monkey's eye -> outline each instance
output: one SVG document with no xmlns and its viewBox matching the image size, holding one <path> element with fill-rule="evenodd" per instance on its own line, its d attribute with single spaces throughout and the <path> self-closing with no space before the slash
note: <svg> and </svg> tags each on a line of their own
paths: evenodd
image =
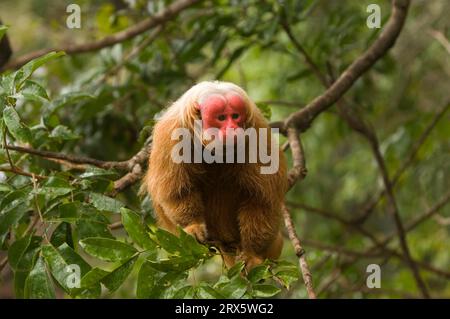
<svg viewBox="0 0 450 319">
<path fill-rule="evenodd" d="M 239 118 L 239 114 L 235 113 L 232 114 L 232 119 L 238 119 Z"/>
<path fill-rule="evenodd" d="M 219 121 L 224 121 L 226 118 L 226 116 L 224 115 L 219 115 L 218 118 Z"/>
</svg>

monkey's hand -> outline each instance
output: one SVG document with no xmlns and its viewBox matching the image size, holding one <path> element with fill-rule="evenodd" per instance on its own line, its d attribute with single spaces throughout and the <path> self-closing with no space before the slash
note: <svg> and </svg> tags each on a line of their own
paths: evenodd
<svg viewBox="0 0 450 319">
<path fill-rule="evenodd" d="M 238 260 L 243 261 L 245 264 L 245 268 L 247 272 L 249 271 L 256 266 L 263 263 L 264 261 L 264 259 L 259 256 L 255 255 L 256 254 L 249 252 L 243 251 L 241 252 L 240 252 L 238 256 Z"/>
<path fill-rule="evenodd" d="M 208 238 L 208 234 L 207 229 L 205 223 L 193 223 L 184 228 L 185 232 L 195 237 L 200 243 L 204 243 L 206 242 Z"/>
</svg>

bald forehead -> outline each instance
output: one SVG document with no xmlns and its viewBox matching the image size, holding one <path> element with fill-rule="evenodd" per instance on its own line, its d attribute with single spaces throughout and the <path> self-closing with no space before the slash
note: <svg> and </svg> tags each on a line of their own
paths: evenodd
<svg viewBox="0 0 450 319">
<path fill-rule="evenodd" d="M 235 92 L 223 92 L 225 93 L 219 92 L 221 93 L 212 93 L 203 95 L 198 101 L 199 106 L 203 109 L 206 108 L 222 109 L 228 106 L 235 109 L 240 109 L 245 106 L 245 102 L 243 98 L 239 94 Z"/>
</svg>

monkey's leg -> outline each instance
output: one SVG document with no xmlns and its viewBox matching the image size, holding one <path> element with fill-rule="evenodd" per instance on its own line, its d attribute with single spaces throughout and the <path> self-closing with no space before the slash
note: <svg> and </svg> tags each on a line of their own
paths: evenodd
<svg viewBox="0 0 450 319">
<path fill-rule="evenodd" d="M 208 237 L 204 216 L 204 207 L 200 193 L 194 192 L 187 193 L 188 194 L 167 200 L 160 204 L 166 217 L 172 221 L 174 225 L 178 225 L 184 229 L 184 231 L 196 237 L 199 242 L 205 242 Z"/>
<path fill-rule="evenodd" d="M 241 257 L 246 263 L 246 268 L 250 269 L 263 262 L 265 258 L 275 259 L 279 257 L 283 243 L 281 235 L 279 230 L 280 226 L 280 215 L 277 213 L 266 208 L 255 205 L 247 205 L 239 211 L 239 223 L 241 239 Z"/>
</svg>

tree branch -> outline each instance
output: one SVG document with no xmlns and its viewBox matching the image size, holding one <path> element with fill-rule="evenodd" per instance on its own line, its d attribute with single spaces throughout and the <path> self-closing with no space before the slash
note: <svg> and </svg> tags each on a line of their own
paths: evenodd
<svg viewBox="0 0 450 319">
<path fill-rule="evenodd" d="M 128 173 L 118 180 L 114 182 L 114 192 L 110 195 L 114 196 L 136 182 L 142 177 L 143 167 L 149 155 L 153 138 L 150 136 L 146 141 L 141 149 L 131 158 L 125 161 L 103 161 L 91 158 L 64 154 L 60 153 L 40 150 L 12 145 L 7 145 L 5 149 L 29 154 L 55 161 L 63 165 L 69 163 L 69 167 L 75 167 L 77 170 L 85 164 L 91 165 L 105 169 L 118 169 L 128 171 Z M 33 174 L 24 172 L 14 167 L 14 169 L 8 168 L 0 168 L 1 170 L 31 177 Z M 41 179 L 46 178 L 45 176 L 33 175 L 37 178 Z"/>
<path fill-rule="evenodd" d="M 293 158 L 293 167 L 288 173 L 288 178 L 289 188 L 291 188 L 298 180 L 302 180 L 306 177 L 307 171 L 305 164 L 305 160 L 303 148 L 301 142 L 299 135 L 299 130 L 292 128 L 287 129 L 288 136 L 288 140 L 291 150 Z"/>
<path fill-rule="evenodd" d="M 425 142 L 429 136 L 432 131 L 443 117 L 450 107 L 450 101 L 442 109 L 438 111 L 433 119 L 423 132 L 418 140 L 413 145 L 409 155 L 400 168 L 394 175 L 392 179 L 392 185 L 395 186 L 403 174 L 406 170 L 413 162 L 418 152 L 421 147 Z M 377 194 L 373 200 L 366 204 L 362 214 L 354 219 L 355 222 L 362 223 L 368 218 L 370 214 L 379 202 L 381 198 L 385 195 L 385 190 L 383 190 Z"/>
<path fill-rule="evenodd" d="M 393 186 L 391 181 L 388 175 L 388 172 L 383 158 L 379 149 L 379 145 L 376 143 L 372 143 L 372 148 L 381 173 L 387 197 L 389 204 L 388 213 L 393 217 L 397 230 L 397 235 L 399 236 L 400 244 L 402 250 L 404 254 L 415 279 L 418 287 L 421 291 L 424 298 L 430 298 L 427 288 L 423 280 L 420 275 L 417 265 L 414 261 L 411 256 L 410 250 L 407 242 L 406 235 L 400 215 L 397 205 L 393 190 Z"/>
<path fill-rule="evenodd" d="M 378 39 L 365 54 L 358 59 L 343 73 L 339 79 L 332 84 L 322 96 L 320 96 L 303 109 L 289 116 L 285 122 L 288 127 L 292 121 L 296 127 L 307 128 L 315 117 L 335 102 L 339 102 L 339 98 L 351 87 L 358 77 L 362 75 L 379 58 L 393 45 L 403 25 L 407 10 L 408 5 L 408 1 L 403 2 L 403 9 L 399 1 L 394 1 L 394 7 L 392 16 L 387 26 Z M 408 264 L 411 269 L 417 284 L 423 295 L 426 299 L 430 297 L 425 284 L 420 276 L 417 266 L 411 257 L 408 245 L 406 240 L 406 236 L 397 206 L 392 187 L 384 161 L 379 149 L 379 144 L 376 135 L 364 121 L 356 114 L 349 112 L 343 103 L 338 103 L 338 109 L 342 117 L 346 120 L 349 125 L 368 139 L 382 175 L 390 206 L 389 210 L 394 219 L 400 241 L 400 244 Z M 304 57 L 309 67 L 316 75 L 324 86 L 328 86 L 328 81 L 300 44 L 293 35 L 288 23 L 284 20 L 282 24 L 291 41 L 297 49 Z M 307 114 L 306 119 L 306 127 L 302 121 L 301 114 Z M 399 13 L 403 13 L 403 17 Z"/>
<path fill-rule="evenodd" d="M 76 164 L 86 164 L 95 166 L 101 168 L 106 169 L 110 169 L 129 170 L 131 167 L 131 159 L 126 161 L 104 161 L 82 156 L 73 155 L 56 152 L 42 150 L 38 150 L 31 148 L 12 145 L 7 145 L 6 149 L 22 153 L 25 153 L 49 159 L 54 159 L 71 163 Z"/>
<path fill-rule="evenodd" d="M 393 0 L 392 13 L 385 27 L 375 42 L 357 59 L 351 64 L 329 88 L 321 95 L 316 98 L 302 109 L 290 115 L 284 122 L 285 127 L 295 127 L 303 131 L 307 129 L 318 115 L 327 109 L 336 102 L 350 89 L 357 79 L 363 75 L 368 70 L 394 45 L 402 29 L 405 22 L 410 1 L 408 0 Z"/>
<path fill-rule="evenodd" d="M 427 211 L 424 213 L 418 216 L 407 224 L 405 227 L 405 232 L 408 232 L 412 230 L 425 221 L 437 213 L 439 210 L 450 202 L 450 192 L 447 192 L 436 204 Z M 381 242 L 382 245 L 385 245 L 394 238 L 396 234 L 394 232 L 393 234 L 386 236 Z"/>
<path fill-rule="evenodd" d="M 309 299 L 316 299 L 316 295 L 313 288 L 312 277 L 309 267 L 306 260 L 305 252 L 301 245 L 298 237 L 296 233 L 293 221 L 291 216 L 285 205 L 283 204 L 282 208 L 283 218 L 284 216 L 285 225 L 289 235 L 289 237 L 294 247 L 296 254 L 299 259 L 299 263 L 305 285 L 308 293 Z"/>
<path fill-rule="evenodd" d="M 9 62 L 1 71 L 8 69 L 15 69 L 38 57 L 53 51 L 64 51 L 68 54 L 76 54 L 94 51 L 120 43 L 130 39 L 151 29 L 157 26 L 165 23 L 172 19 L 182 11 L 201 1 L 202 0 L 178 0 L 170 5 L 161 12 L 154 15 L 120 32 L 97 41 L 81 44 L 72 44 L 64 47 L 43 49 L 32 52 L 19 57 Z"/>
</svg>

